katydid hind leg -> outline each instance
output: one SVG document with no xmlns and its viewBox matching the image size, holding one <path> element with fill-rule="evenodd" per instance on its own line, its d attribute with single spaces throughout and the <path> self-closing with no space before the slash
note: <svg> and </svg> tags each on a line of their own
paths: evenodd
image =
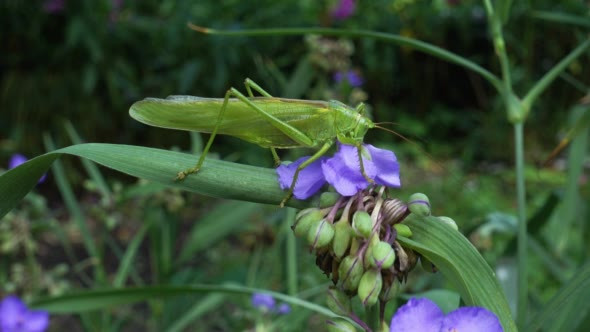
<svg viewBox="0 0 590 332">
<path fill-rule="evenodd" d="M 234 88 L 230 89 L 231 94 L 241 101 L 248 105 L 251 109 L 255 111 L 266 120 L 273 126 L 279 130 L 284 134 L 296 142 L 305 147 L 313 147 L 315 142 L 305 134 L 299 130 L 285 122 L 280 120 L 274 116 L 265 111 L 255 104 L 243 94 Z"/>
<path fill-rule="evenodd" d="M 205 160 L 205 158 L 214 140 L 223 119 L 229 100 L 229 98 L 232 93 L 232 88 L 226 92 L 222 106 L 220 111 L 214 128 L 211 133 L 206 145 L 202 152 L 196 165 L 193 167 L 180 172 L 177 175 L 176 180 L 183 180 L 187 175 L 198 172 L 202 166 Z"/>
<path fill-rule="evenodd" d="M 308 159 L 306 160 L 298 166 L 295 172 L 290 186 L 286 196 L 283 199 L 280 204 L 281 208 L 285 206 L 286 202 L 292 197 L 300 172 L 312 163 L 317 160 L 325 154 L 330 148 L 333 144 L 333 141 L 328 141 L 315 153 Z"/>
<path fill-rule="evenodd" d="M 247 90 L 250 97 L 254 97 L 253 96 L 251 89 L 253 89 L 262 95 L 262 96 L 272 98 L 272 95 L 271 95 L 256 83 L 247 77 L 243 85 L 245 85 Z"/>
</svg>

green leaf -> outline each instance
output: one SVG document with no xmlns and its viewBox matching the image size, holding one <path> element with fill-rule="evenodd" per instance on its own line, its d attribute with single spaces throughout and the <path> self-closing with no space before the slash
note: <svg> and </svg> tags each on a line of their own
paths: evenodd
<svg viewBox="0 0 590 332">
<path fill-rule="evenodd" d="M 329 317 L 340 317 L 325 307 L 300 299 L 300 298 L 270 291 L 229 284 L 223 285 L 214 285 L 196 284 L 189 286 L 171 286 L 167 285 L 129 288 L 97 290 L 86 291 L 78 293 L 46 298 L 35 301 L 31 304 L 31 308 L 44 310 L 54 313 L 78 313 L 93 310 L 103 309 L 118 305 L 128 304 L 153 299 L 160 299 L 169 297 L 215 293 L 238 294 L 246 294 L 261 293 L 268 294 L 281 301 L 310 310 Z"/>
<path fill-rule="evenodd" d="M 526 331 L 538 331 L 542 328 L 547 331 L 574 331 L 576 327 L 590 310 L 590 301 L 587 300 L 590 296 L 590 263 L 588 263 L 575 273 L 573 278 L 560 289 L 549 301 L 541 311 L 531 318 L 527 327 Z M 545 327 L 550 326 L 550 328 Z"/>
<path fill-rule="evenodd" d="M 66 147 L 34 158 L 16 168 L 10 170 L 0 176 L 0 219 L 9 211 L 37 184 L 37 180 L 45 173 L 53 162 L 63 154 L 68 154 L 83 157 L 105 166 L 133 176 L 146 179 L 166 185 L 210 196 L 276 205 L 285 197 L 286 193 L 279 188 L 277 177 L 274 169 L 257 167 L 227 162 L 218 160 L 206 159 L 202 169 L 198 174 L 189 175 L 184 181 L 175 181 L 174 178 L 179 171 L 194 166 L 199 156 L 176 152 L 137 146 L 90 143 Z M 291 199 L 286 205 L 299 208 L 309 206 L 309 201 L 302 201 Z"/>
<path fill-rule="evenodd" d="M 469 241 L 459 232 L 441 222 L 435 217 L 423 217 L 412 214 L 403 222 L 410 227 L 413 233 L 411 239 L 399 237 L 399 242 L 424 256 L 433 263 L 448 280 L 456 287 L 465 303 L 470 306 L 481 306 L 493 311 L 498 317 L 506 332 L 517 331 L 516 326 L 512 318 L 506 297 L 493 271 Z"/>
<path fill-rule="evenodd" d="M 498 91 L 502 91 L 502 83 L 500 79 L 488 70 L 473 62 L 461 56 L 434 45 L 415 39 L 394 34 L 389 33 L 364 30 L 353 30 L 329 28 L 274 28 L 254 29 L 232 30 L 219 30 L 201 27 L 188 23 L 189 28 L 202 33 L 227 36 L 271 36 L 294 35 L 304 35 L 313 34 L 331 36 L 337 36 L 351 38 L 370 38 L 405 46 L 466 68 L 479 74 L 493 85 Z"/>
</svg>

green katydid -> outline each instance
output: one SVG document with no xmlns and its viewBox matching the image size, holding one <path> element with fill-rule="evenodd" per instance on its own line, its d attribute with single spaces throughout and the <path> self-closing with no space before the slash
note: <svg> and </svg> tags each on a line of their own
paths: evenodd
<svg viewBox="0 0 590 332">
<path fill-rule="evenodd" d="M 295 173 L 287 195 L 282 202 L 281 207 L 291 197 L 300 171 L 326 153 L 336 140 L 344 144 L 353 145 L 359 149 L 360 168 L 363 175 L 369 182 L 374 182 L 365 173 L 360 151 L 364 136 L 370 128 L 378 127 L 364 115 L 364 106 L 361 102 L 356 108 L 352 108 L 338 101 L 315 101 L 280 98 L 273 97 L 250 79 L 245 79 L 245 86 L 249 96 L 247 97 L 234 88 L 230 88 L 223 99 L 186 96 L 172 96 L 165 99 L 148 98 L 133 104 L 129 110 L 131 117 L 143 123 L 158 127 L 212 133 L 196 165 L 192 168 L 179 172 L 176 179 L 181 180 L 190 174 L 198 172 L 202 165 L 216 135 L 221 134 L 233 136 L 266 148 L 270 148 L 276 163 L 281 163 L 275 149 L 306 147 L 319 149 L 308 159 L 299 165 Z M 263 97 L 254 97 L 252 89 L 261 94 Z"/>
</svg>

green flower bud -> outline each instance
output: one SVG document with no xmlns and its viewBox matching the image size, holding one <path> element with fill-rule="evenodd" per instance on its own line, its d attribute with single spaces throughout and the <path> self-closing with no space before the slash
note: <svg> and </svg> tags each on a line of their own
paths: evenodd
<svg viewBox="0 0 590 332">
<path fill-rule="evenodd" d="M 415 193 L 410 196 L 408 206 L 410 211 L 415 214 L 422 216 L 428 216 L 431 214 L 430 203 L 428 198 L 425 194 L 419 193 Z"/>
<path fill-rule="evenodd" d="M 372 232 L 373 222 L 370 216 L 367 212 L 363 211 L 357 211 L 353 216 L 352 226 L 358 236 L 361 237 L 368 238 Z"/>
<path fill-rule="evenodd" d="M 425 271 L 433 273 L 435 273 L 437 270 L 434 264 L 426 258 L 423 256 L 421 256 L 420 259 L 421 265 L 424 270 Z"/>
<path fill-rule="evenodd" d="M 397 235 L 405 237 L 410 237 L 412 236 L 412 232 L 410 228 L 406 225 L 401 223 L 397 224 L 395 224 L 394 227 L 396 229 L 397 233 Z"/>
<path fill-rule="evenodd" d="M 384 241 L 381 241 L 376 244 L 372 246 L 370 264 L 370 265 L 379 269 L 386 269 L 390 268 L 393 264 L 396 257 L 395 252 L 390 244 Z"/>
<path fill-rule="evenodd" d="M 334 236 L 334 227 L 329 221 L 325 219 L 321 219 L 311 223 L 307 236 L 308 243 L 315 249 L 324 247 L 330 244 Z"/>
<path fill-rule="evenodd" d="M 349 255 L 344 258 L 341 262 L 338 271 L 339 277 L 342 282 L 342 287 L 346 290 L 352 291 L 356 291 L 364 271 L 362 262 L 358 256 Z"/>
<path fill-rule="evenodd" d="M 374 269 L 369 269 L 363 274 L 358 287 L 358 295 L 361 301 L 364 306 L 371 306 L 377 303 L 382 286 L 382 280 L 381 271 Z"/>
<path fill-rule="evenodd" d="M 335 313 L 339 315 L 346 316 L 352 311 L 351 306 L 351 298 L 342 291 L 335 288 L 331 288 L 328 290 L 328 294 L 326 302 L 328 307 Z"/>
<path fill-rule="evenodd" d="M 347 220 L 340 220 L 334 224 L 334 233 L 335 231 L 334 238 L 332 243 L 332 247 L 335 257 L 341 258 L 349 248 L 352 236 L 352 228 Z"/>
<path fill-rule="evenodd" d="M 341 196 L 338 193 L 334 192 L 323 192 L 320 196 L 320 208 L 324 208 L 334 206 L 338 200 Z"/>
<path fill-rule="evenodd" d="M 326 321 L 327 331 L 330 332 L 356 332 L 357 330 L 353 324 L 343 319 L 332 319 L 334 320 L 330 320 Z"/>
<path fill-rule="evenodd" d="M 440 221 L 449 226 L 457 231 L 458 231 L 458 227 L 456 223 L 452 218 L 444 216 L 441 216 L 437 217 Z"/>
<path fill-rule="evenodd" d="M 324 214 L 321 210 L 314 208 L 306 209 L 299 212 L 296 218 L 296 221 L 292 228 L 294 232 L 297 237 L 301 237 L 308 234 L 311 225 L 323 218 Z"/>
</svg>

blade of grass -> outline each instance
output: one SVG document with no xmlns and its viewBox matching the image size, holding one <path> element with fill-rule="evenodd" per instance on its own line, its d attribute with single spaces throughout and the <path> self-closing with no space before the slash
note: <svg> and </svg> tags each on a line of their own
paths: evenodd
<svg viewBox="0 0 590 332">
<path fill-rule="evenodd" d="M 82 164 L 85 169 L 90 177 L 97 186 L 97 188 L 101 194 L 103 202 L 109 202 L 112 198 L 112 194 L 110 189 L 100 171 L 96 165 L 88 160 L 82 159 Z M 74 144 L 80 144 L 84 143 L 70 121 L 66 121 L 64 125 L 68 135 Z"/>
<path fill-rule="evenodd" d="M 496 313 L 506 332 L 516 331 L 516 326 L 511 314 L 506 298 L 498 281 L 493 271 L 473 246 L 462 234 L 450 227 L 443 224 L 435 217 L 421 217 L 411 214 L 404 222 L 410 227 L 413 233 L 411 239 L 399 237 L 398 242 L 416 251 L 431 261 L 452 284 L 456 287 L 464 301 L 467 305 L 482 306 Z"/>
<path fill-rule="evenodd" d="M 215 245 L 218 241 L 232 233 L 236 232 L 242 229 L 247 225 L 244 222 L 247 218 L 259 209 L 260 205 L 240 201 L 223 203 L 216 207 L 204 217 L 194 224 L 176 261 L 176 264 L 182 265 L 194 257 L 199 252 Z"/>
<path fill-rule="evenodd" d="M 275 28 L 255 29 L 233 30 L 219 30 L 201 27 L 188 23 L 189 28 L 202 33 L 217 35 L 232 36 L 271 36 L 294 35 L 301 35 L 312 34 L 353 38 L 371 38 L 409 47 L 421 52 L 431 55 L 471 70 L 479 74 L 488 81 L 500 92 L 502 88 L 502 83 L 499 78 L 486 69 L 471 61 L 463 57 L 431 44 L 415 39 L 394 34 L 364 30 L 352 30 L 329 28 Z"/>
<path fill-rule="evenodd" d="M 183 331 L 187 328 L 189 324 L 199 319 L 207 313 L 216 309 L 220 306 L 226 301 L 227 297 L 225 294 L 215 293 L 206 296 L 195 304 L 190 309 L 177 319 L 175 323 L 166 330 L 168 332 L 179 332 Z"/>
<path fill-rule="evenodd" d="M 151 223 L 146 222 L 141 226 L 140 230 L 136 233 L 125 251 L 124 255 L 120 261 L 113 283 L 113 287 L 122 287 L 124 284 L 129 274 L 132 269 L 132 265 L 133 261 L 144 238 L 148 230 L 151 226 Z"/>
<path fill-rule="evenodd" d="M 130 175 L 154 181 L 170 187 L 174 187 L 215 197 L 278 205 L 286 193 L 279 188 L 275 169 L 250 166 L 217 160 L 206 159 L 203 168 L 198 174 L 189 176 L 183 181 L 173 181 L 178 171 L 193 166 L 198 156 L 171 151 L 135 146 L 108 144 L 90 143 L 67 147 L 36 157 L 15 168 L 11 169 L 0 175 L 0 217 L 4 216 L 11 209 L 36 185 L 37 181 L 47 170 L 54 161 L 63 154 L 68 154 L 86 158 L 103 165 Z M 287 206 L 302 208 L 312 205 L 312 200 L 303 201 L 292 199 L 287 202 Z"/>
<path fill-rule="evenodd" d="M 532 17 L 538 19 L 560 23 L 576 25 L 582 27 L 586 28 L 590 28 L 590 16 L 587 15 L 586 17 L 577 15 L 573 15 L 565 13 L 554 12 L 542 11 L 535 11 L 532 13 Z"/>
<path fill-rule="evenodd" d="M 559 75 L 562 72 L 577 58 L 585 52 L 590 46 L 590 38 L 589 38 L 579 45 L 550 70 L 533 86 L 522 100 L 522 104 L 526 115 L 530 110 L 533 104 L 540 95 Z"/>
<path fill-rule="evenodd" d="M 590 297 L 590 263 L 587 263 L 575 273 L 573 277 L 551 298 L 541 311 L 540 311 L 529 320 L 526 331 L 538 331 L 550 325 L 554 328 L 548 331 L 572 331 L 576 328 L 575 324 L 580 322 L 581 313 L 590 311 L 590 301 L 586 300 Z M 580 305 L 572 311 L 568 303 L 577 303 Z M 551 325 L 557 321 L 564 325 L 559 326 Z"/>
<path fill-rule="evenodd" d="M 94 240 L 86 223 L 86 219 L 65 174 L 65 170 L 60 160 L 56 160 L 53 166 L 53 171 L 56 183 L 68 210 L 71 216 L 76 224 L 82 235 L 84 245 L 88 254 L 92 260 L 92 264 L 95 272 L 95 277 L 97 281 L 101 283 L 104 282 L 106 277 L 105 272 L 102 267 L 102 257 L 100 252 L 96 246 Z M 47 150 L 55 150 L 55 145 L 49 135 L 44 135 L 44 143 Z"/>
</svg>

